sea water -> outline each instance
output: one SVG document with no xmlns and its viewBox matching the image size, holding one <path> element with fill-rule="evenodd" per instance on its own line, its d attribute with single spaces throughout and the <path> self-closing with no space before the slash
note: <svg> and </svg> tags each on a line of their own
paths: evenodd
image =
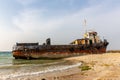
<svg viewBox="0 0 120 80">
<path fill-rule="evenodd" d="M 19 77 L 23 76 L 27 75 L 25 76 L 32 75 L 41 74 L 54 71 L 67 69 L 70 68 L 81 65 L 81 63 L 74 64 L 61 59 L 54 60 L 50 59 L 45 60 L 43 59 L 30 60 L 20 59 L 14 59 L 14 57 L 13 57 L 11 52 L 0 52 L 0 80 L 3 79 L 7 79 L 13 77 L 13 78 L 15 77 Z"/>
<path fill-rule="evenodd" d="M 13 58 L 11 52 L 0 52 L 0 66 L 7 65 L 11 65 L 12 64 L 12 60 Z"/>
</svg>

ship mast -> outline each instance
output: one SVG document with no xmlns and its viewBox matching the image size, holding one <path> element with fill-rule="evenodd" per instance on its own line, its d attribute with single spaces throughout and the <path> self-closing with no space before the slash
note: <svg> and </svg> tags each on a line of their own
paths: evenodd
<svg viewBox="0 0 120 80">
<path fill-rule="evenodd" d="M 86 26 L 87 28 L 86 23 L 86 19 L 84 19 L 84 23 L 85 33 L 87 33 L 87 29 Z"/>
<path fill-rule="evenodd" d="M 85 27 L 87 27 L 86 24 L 86 19 L 84 19 L 84 25 L 83 25 L 85 30 L 84 37 L 84 38 L 88 38 L 87 28 Z"/>
</svg>

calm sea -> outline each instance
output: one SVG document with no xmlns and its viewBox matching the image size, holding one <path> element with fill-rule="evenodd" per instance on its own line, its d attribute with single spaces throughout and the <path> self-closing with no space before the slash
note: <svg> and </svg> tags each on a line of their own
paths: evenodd
<svg viewBox="0 0 120 80">
<path fill-rule="evenodd" d="M 8 66 L 21 65 L 28 65 L 41 64 L 50 63 L 55 62 L 60 60 L 50 60 L 52 59 L 46 60 L 42 59 L 38 60 L 33 60 L 19 59 L 14 59 L 13 55 L 12 57 L 12 52 L 0 52 L 0 66 Z"/>
<path fill-rule="evenodd" d="M 0 52 L 0 66 L 11 65 L 12 65 L 12 62 L 14 58 L 12 56 L 11 52 Z"/>
<path fill-rule="evenodd" d="M 0 52 L 0 80 L 6 80 L 6 79 L 19 77 L 27 75 L 32 75 L 41 74 L 54 71 L 67 69 L 70 68 L 77 66 L 80 66 L 81 64 L 82 63 L 74 64 L 72 63 L 61 59 L 55 60 L 50 60 L 52 59 L 47 60 L 43 60 L 41 59 L 37 60 L 33 60 L 17 59 L 17 60 L 13 57 L 11 52 Z"/>
</svg>

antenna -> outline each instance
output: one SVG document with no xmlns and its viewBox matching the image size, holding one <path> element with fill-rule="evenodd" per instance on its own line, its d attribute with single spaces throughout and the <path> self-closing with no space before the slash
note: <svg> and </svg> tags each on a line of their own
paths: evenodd
<svg viewBox="0 0 120 80">
<path fill-rule="evenodd" d="M 84 19 L 84 23 L 85 33 L 87 33 L 86 24 L 86 19 Z"/>
<path fill-rule="evenodd" d="M 85 38 L 86 38 L 90 35 L 87 33 L 86 24 L 86 19 L 84 19 L 84 25 L 83 25 L 85 30 L 84 37 Z"/>
</svg>

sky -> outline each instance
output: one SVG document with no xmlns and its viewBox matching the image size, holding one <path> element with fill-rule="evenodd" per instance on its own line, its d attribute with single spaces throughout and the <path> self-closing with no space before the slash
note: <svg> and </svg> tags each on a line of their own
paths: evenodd
<svg viewBox="0 0 120 80">
<path fill-rule="evenodd" d="M 93 30 L 98 32 L 98 34 L 102 40 L 107 39 L 109 43 L 108 48 L 108 50 L 119 50 L 120 48 L 120 0 L 0 0 L 0 37 L 1 35 L 0 42 L 0 51 L 11 51 L 13 46 L 18 42 L 38 42 L 41 44 L 43 44 L 47 38 L 51 38 L 52 42 L 52 44 L 68 44 L 74 40 L 77 39 L 82 38 L 85 31 L 86 30 Z M 88 21 L 86 26 L 84 26 L 84 20 Z"/>
</svg>

